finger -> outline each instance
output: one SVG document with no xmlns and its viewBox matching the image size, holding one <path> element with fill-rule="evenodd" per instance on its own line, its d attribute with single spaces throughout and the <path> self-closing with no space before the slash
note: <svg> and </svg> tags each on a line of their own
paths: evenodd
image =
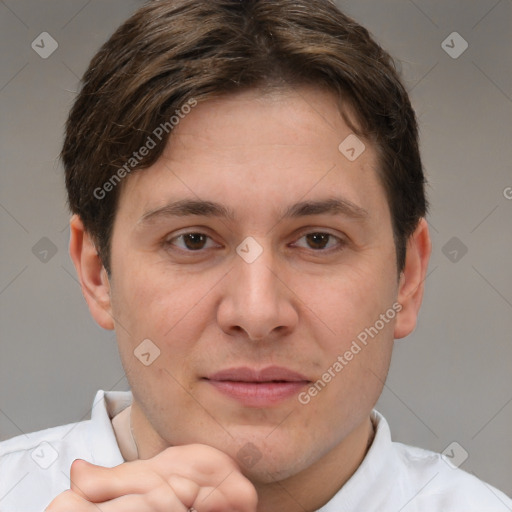
<svg viewBox="0 0 512 512">
<path fill-rule="evenodd" d="M 121 464 L 113 468 L 107 468 L 92 464 L 84 460 L 78 459 L 73 462 L 70 473 L 71 489 L 81 496 L 93 502 L 104 502 L 128 493 L 141 494 L 159 485 L 161 481 L 178 474 L 194 481 L 201 485 L 207 485 L 211 483 L 211 475 L 226 469 L 239 468 L 230 457 L 216 449 L 205 445 L 196 445 L 178 446 L 166 449 L 152 459 L 134 461 Z"/>
<path fill-rule="evenodd" d="M 169 485 L 163 484 L 147 493 L 127 495 L 97 505 L 102 512 L 188 512 L 189 507 L 182 502 L 176 495 Z"/>
<path fill-rule="evenodd" d="M 215 448 L 206 445 L 196 444 L 176 446 L 165 449 L 152 459 L 153 466 L 158 473 L 165 477 L 177 474 L 190 479 L 196 482 L 200 485 L 210 485 L 212 476 L 219 473 L 225 474 L 233 470 L 240 471 L 238 464 L 230 457 L 226 454 Z"/>
<path fill-rule="evenodd" d="M 44 512 L 98 512 L 96 505 L 91 503 L 74 492 L 70 490 L 67 490 L 56 497 L 46 508 Z"/>
<path fill-rule="evenodd" d="M 220 510 L 227 510 L 235 512 L 255 512 L 257 508 L 257 503 L 258 499 L 256 490 L 250 481 L 237 471 L 233 471 L 223 477 L 221 481 L 215 486 L 202 486 L 193 506 L 199 512 L 210 512 Z"/>
<path fill-rule="evenodd" d="M 182 503 L 191 507 L 196 500 L 200 490 L 200 486 L 194 481 L 188 478 L 185 478 L 179 475 L 173 475 L 167 478 L 167 484 L 171 487 Z"/>
<path fill-rule="evenodd" d="M 72 463 L 70 474 L 71 490 L 81 497 L 93 503 L 102 503 L 129 494 L 143 494 L 162 485 L 163 478 L 149 468 L 145 461 L 136 461 L 122 464 L 113 468 L 107 468 L 91 464 L 83 460 L 77 460 Z"/>
</svg>

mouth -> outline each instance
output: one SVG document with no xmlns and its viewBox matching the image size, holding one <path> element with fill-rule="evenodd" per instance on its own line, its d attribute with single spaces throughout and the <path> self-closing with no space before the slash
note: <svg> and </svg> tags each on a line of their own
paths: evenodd
<svg viewBox="0 0 512 512">
<path fill-rule="evenodd" d="M 214 373 L 203 379 L 217 391 L 223 395 L 240 402 L 247 407 L 266 407 L 277 404 L 299 393 L 302 388 L 312 382 L 303 375 L 283 367 L 271 366 L 258 370 L 247 367 L 230 368 Z"/>
</svg>

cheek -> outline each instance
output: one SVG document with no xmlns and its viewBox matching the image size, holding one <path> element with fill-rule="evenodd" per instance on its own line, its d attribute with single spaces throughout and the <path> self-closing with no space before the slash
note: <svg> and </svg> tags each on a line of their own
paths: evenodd
<svg viewBox="0 0 512 512">
<path fill-rule="evenodd" d="M 173 413 L 168 407 L 169 396 L 173 399 L 176 409 L 194 412 L 198 404 L 192 399 L 188 373 L 195 365 L 197 342 L 208 320 L 208 306 L 207 295 L 214 283 L 204 276 L 195 276 L 179 272 L 171 273 L 155 266 L 131 265 L 130 269 L 118 265 L 116 277 L 117 286 L 113 286 L 113 312 L 118 324 L 116 330 L 120 355 L 131 389 L 139 403 L 145 405 L 144 412 L 154 425 L 164 424 Z M 174 416 L 171 423 L 177 423 Z M 149 354 L 145 361 L 144 354 Z"/>
<path fill-rule="evenodd" d="M 382 391 L 389 367 L 393 345 L 393 334 L 396 312 L 391 305 L 382 308 L 376 303 L 370 304 L 365 303 L 348 306 L 338 316 L 335 327 L 337 335 L 321 338 L 321 364 L 315 376 L 316 380 L 298 396 L 301 406 L 305 407 L 304 416 L 311 419 L 320 434 L 320 438 L 331 439 L 335 432 L 340 433 L 342 429 L 346 434 L 358 425 L 375 405 Z"/>
<path fill-rule="evenodd" d="M 194 275 L 183 272 L 169 272 L 154 266 L 134 265 L 131 269 L 118 267 L 114 283 L 112 300 L 113 314 L 119 325 L 117 331 L 121 352 L 131 352 L 145 339 L 151 339 L 161 351 L 162 361 L 171 351 L 173 356 L 172 366 L 194 347 L 193 341 L 198 338 L 203 325 L 209 318 L 204 308 L 204 299 L 215 285 L 214 277 L 198 274 Z"/>
<path fill-rule="evenodd" d="M 362 265 L 322 280 L 322 286 L 308 287 L 309 293 L 304 311 L 311 310 L 315 315 L 310 315 L 315 331 L 314 337 L 318 345 L 317 384 L 307 390 L 302 402 L 310 401 L 308 407 L 317 408 L 320 416 L 338 415 L 343 410 L 363 410 L 373 406 L 381 391 L 389 366 L 393 345 L 393 335 L 397 312 L 396 298 L 397 288 L 393 266 L 384 264 L 379 266 L 373 265 Z M 304 288 L 301 293 L 305 294 L 308 289 Z M 304 283 L 308 281 L 302 277 Z"/>
<path fill-rule="evenodd" d="M 362 332 L 374 325 L 376 321 L 392 307 L 396 299 L 397 289 L 397 283 L 393 282 L 394 276 L 393 269 L 382 266 L 361 265 L 356 268 L 347 268 L 335 273 L 318 278 L 309 278 L 303 274 L 294 284 L 299 296 L 303 298 L 304 312 L 308 314 L 316 325 L 318 330 L 316 337 L 326 350 L 333 354 L 342 351 Z M 384 327 L 379 324 L 379 331 L 383 331 L 382 335 L 392 336 L 392 324 L 396 313 L 392 309 Z"/>
</svg>

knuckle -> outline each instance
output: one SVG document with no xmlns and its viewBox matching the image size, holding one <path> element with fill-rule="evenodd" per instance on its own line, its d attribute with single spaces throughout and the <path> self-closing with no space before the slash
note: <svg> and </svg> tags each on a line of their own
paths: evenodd
<svg viewBox="0 0 512 512">
<path fill-rule="evenodd" d="M 232 462 L 232 458 L 220 450 L 211 446 L 203 444 L 191 444 L 190 447 L 194 452 L 197 452 L 203 455 L 208 455 L 219 460 L 219 461 Z"/>
<path fill-rule="evenodd" d="M 181 446 L 175 446 L 167 448 L 161 452 L 155 458 L 162 467 L 169 467 L 169 462 L 173 463 L 178 467 L 187 461 L 194 467 L 200 468 L 204 471 L 209 472 L 217 472 L 219 468 L 226 469 L 239 469 L 238 465 L 230 456 L 216 448 L 207 445 L 195 443 Z"/>
<path fill-rule="evenodd" d="M 191 478 L 185 478 L 181 476 L 177 475 L 173 475 L 167 479 L 167 484 L 173 491 L 180 500 L 185 503 L 193 503 L 196 499 L 199 493 L 200 489 L 200 485 Z"/>
<path fill-rule="evenodd" d="M 66 490 L 60 494 L 45 508 L 44 512 L 66 512 L 70 510 L 73 505 L 73 510 L 77 510 L 76 507 L 79 503 L 78 498 L 74 492 L 70 490 Z"/>
<path fill-rule="evenodd" d="M 244 478 L 239 480 L 234 488 L 233 492 L 230 496 L 230 501 L 234 511 L 247 512 L 251 512 L 255 511 L 258 502 L 258 498 L 256 490 L 252 483 Z"/>
<path fill-rule="evenodd" d="M 145 500 L 147 504 L 151 510 L 159 511 L 163 511 L 176 510 L 176 505 L 179 501 L 176 496 L 176 495 L 170 487 L 166 485 L 160 485 L 145 495 Z"/>
<path fill-rule="evenodd" d="M 239 468 L 237 464 L 232 457 L 220 450 L 216 448 L 209 446 L 205 446 L 205 455 L 210 455 L 212 462 L 218 467 L 225 467 L 230 469 L 234 469 L 238 470 Z"/>
<path fill-rule="evenodd" d="M 77 479 L 79 476 L 81 472 L 81 470 L 83 466 L 83 461 L 80 459 L 75 459 L 72 463 L 70 469 L 70 475 L 73 480 Z"/>
<path fill-rule="evenodd" d="M 258 499 L 255 487 L 244 477 L 240 475 L 240 477 L 233 480 L 229 479 L 224 483 L 219 486 L 203 486 L 197 498 L 194 502 L 194 506 L 198 512 L 256 512 Z"/>
</svg>

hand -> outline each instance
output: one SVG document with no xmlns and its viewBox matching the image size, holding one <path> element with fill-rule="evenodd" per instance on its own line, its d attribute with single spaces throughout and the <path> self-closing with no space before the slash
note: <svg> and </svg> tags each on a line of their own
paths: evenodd
<svg viewBox="0 0 512 512">
<path fill-rule="evenodd" d="M 46 512 L 183 512 L 194 510 L 200 512 L 256 512 L 257 496 L 255 488 L 242 474 L 238 466 L 229 456 L 214 448 L 204 445 L 195 444 L 168 448 L 151 459 L 134 461 L 122 464 L 113 468 L 106 468 L 94 465 L 82 460 L 75 460 L 71 467 L 71 488 L 60 495 L 46 508 Z"/>
</svg>

